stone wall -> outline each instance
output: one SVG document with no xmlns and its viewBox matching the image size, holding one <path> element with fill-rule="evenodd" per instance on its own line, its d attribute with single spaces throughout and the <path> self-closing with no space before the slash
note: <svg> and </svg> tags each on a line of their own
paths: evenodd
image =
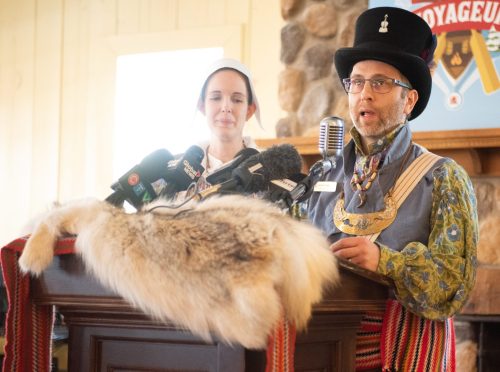
<svg viewBox="0 0 500 372">
<path fill-rule="evenodd" d="M 500 177 L 479 177 L 473 179 L 478 203 L 478 212 L 480 224 L 480 238 L 478 246 L 478 260 L 480 264 L 498 265 L 500 270 Z"/>
<path fill-rule="evenodd" d="M 302 136 L 317 135 L 320 121 L 323 117 L 333 115 L 343 118 L 346 123 L 346 130 L 352 126 L 348 113 L 347 98 L 336 73 L 333 63 L 333 56 L 337 48 L 352 45 L 354 34 L 354 23 L 357 18 L 368 6 L 368 0 L 281 0 L 281 7 L 282 15 L 286 22 L 281 31 L 281 61 L 285 66 L 279 77 L 279 102 L 282 109 L 287 112 L 287 116 L 279 120 L 276 126 L 276 137 Z"/>
<path fill-rule="evenodd" d="M 489 278 L 500 277 L 500 230 L 497 226 L 500 226 L 500 177 L 472 177 L 473 182 L 478 204 L 479 230 L 479 238 L 477 254 L 479 266 L 478 271 L 483 267 L 488 268 L 488 272 L 499 272 Z M 473 372 L 477 371 L 477 362 L 478 350 L 480 342 L 479 326 L 479 322 L 473 322 L 455 321 L 455 327 L 457 338 L 457 372 Z M 497 293 L 493 293 L 491 289 L 497 287 L 492 283 L 477 281 L 474 292 L 471 296 L 471 301 L 475 302 L 479 301 L 490 302 L 486 298 L 491 296 L 496 297 Z M 483 361 L 483 365 L 489 365 L 490 361 Z M 493 309 L 497 314 L 500 309 Z M 499 303 L 493 299 L 491 302 Z M 488 314 L 478 314 L 481 315 L 490 315 Z"/>
</svg>

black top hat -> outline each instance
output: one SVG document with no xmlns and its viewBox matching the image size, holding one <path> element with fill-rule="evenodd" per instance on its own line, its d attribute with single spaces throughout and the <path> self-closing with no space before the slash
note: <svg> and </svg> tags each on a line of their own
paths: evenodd
<svg viewBox="0 0 500 372">
<path fill-rule="evenodd" d="M 335 54 L 335 65 L 340 79 L 349 77 L 353 67 L 358 62 L 364 60 L 378 60 L 394 66 L 408 79 L 414 89 L 418 90 L 419 98 L 412 112 L 411 119 L 415 118 L 422 113 L 428 102 L 431 93 L 432 79 L 428 64 L 432 62 L 434 50 L 436 46 L 436 39 L 427 23 L 417 15 L 409 11 L 393 7 L 379 7 L 370 9 L 360 15 L 356 23 L 354 46 L 350 48 L 339 48 Z"/>
</svg>

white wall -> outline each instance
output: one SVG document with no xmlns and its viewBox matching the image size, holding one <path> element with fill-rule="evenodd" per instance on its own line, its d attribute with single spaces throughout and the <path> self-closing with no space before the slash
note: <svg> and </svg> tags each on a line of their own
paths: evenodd
<svg viewBox="0 0 500 372">
<path fill-rule="evenodd" d="M 19 236 L 21 227 L 33 216 L 44 209 L 54 200 L 65 201 L 86 196 L 105 197 L 110 191 L 109 186 L 112 181 L 112 153 L 115 58 L 122 53 L 223 45 L 228 56 L 242 60 L 253 72 L 255 86 L 261 106 L 264 131 L 254 123 L 249 125 L 248 134 L 261 138 L 274 136 L 274 125 L 282 115 L 277 98 L 278 75 L 282 68 L 279 58 L 280 48 L 280 31 L 283 24 L 280 13 L 280 2 L 275 0 L 114 0 L 0 0 L 0 246 Z"/>
</svg>

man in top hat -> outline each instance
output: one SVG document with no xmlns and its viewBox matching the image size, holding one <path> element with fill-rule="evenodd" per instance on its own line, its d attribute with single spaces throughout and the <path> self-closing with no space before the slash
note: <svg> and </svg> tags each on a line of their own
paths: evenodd
<svg viewBox="0 0 500 372">
<path fill-rule="evenodd" d="M 348 265 L 357 265 L 385 276 L 394 284 L 384 312 L 367 314 L 357 335 L 356 370 L 450 371 L 455 368 L 455 340 L 452 316 L 463 306 L 473 286 L 475 278 L 478 231 L 476 201 L 471 181 L 463 169 L 451 159 L 438 157 L 413 142 L 408 122 L 422 114 L 429 99 L 432 81 L 429 66 L 432 62 L 436 39 L 425 21 L 411 12 L 399 8 L 381 7 L 367 10 L 357 20 L 353 47 L 339 49 L 335 55 L 335 66 L 348 96 L 350 113 L 354 126 L 351 131 L 352 140 L 344 147 L 343 158 L 324 179 L 330 187 L 328 192 L 315 192 L 310 199 L 308 209 L 310 219 L 327 233 L 333 253 Z"/>
</svg>

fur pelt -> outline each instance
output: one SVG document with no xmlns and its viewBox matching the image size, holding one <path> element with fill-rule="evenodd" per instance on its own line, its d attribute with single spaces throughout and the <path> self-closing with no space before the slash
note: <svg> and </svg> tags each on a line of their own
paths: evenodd
<svg viewBox="0 0 500 372">
<path fill-rule="evenodd" d="M 209 340 L 211 332 L 227 343 L 236 343 L 248 348 L 264 348 L 271 331 L 283 314 L 300 330 L 306 327 L 314 303 L 320 301 L 325 286 L 339 281 L 336 262 L 322 233 L 307 222 L 301 222 L 284 215 L 274 206 L 258 199 L 237 195 L 210 198 L 202 202 L 192 204 L 181 211 L 163 208 L 148 212 L 129 214 L 103 201 L 89 199 L 63 204 L 47 214 L 36 226 L 27 243 L 19 261 L 22 271 L 38 275 L 51 263 L 56 239 L 66 233 L 77 235 L 75 246 L 90 272 L 104 285 L 110 288 L 152 317 L 161 321 L 169 321 Z M 149 209 L 166 201 L 156 201 Z"/>
</svg>

